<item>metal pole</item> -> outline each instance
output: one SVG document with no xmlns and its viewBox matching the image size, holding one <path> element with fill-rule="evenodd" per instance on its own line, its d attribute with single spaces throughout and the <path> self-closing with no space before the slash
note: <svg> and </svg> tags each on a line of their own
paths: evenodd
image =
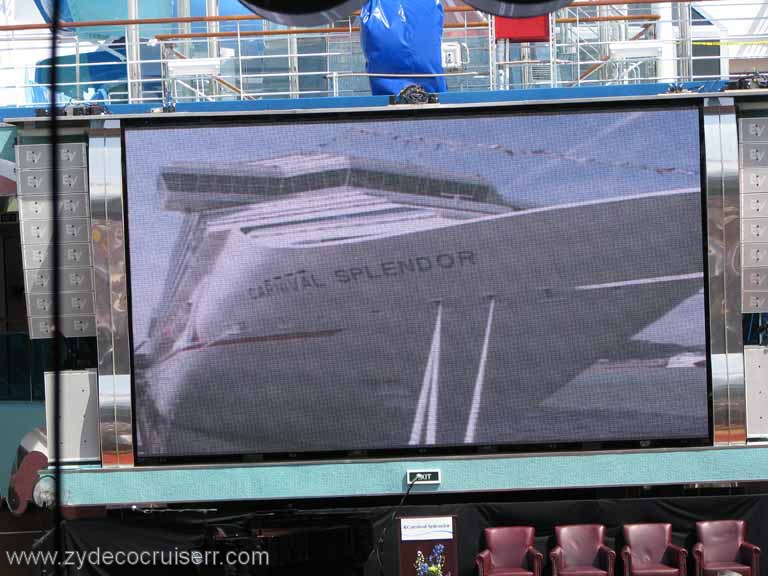
<svg viewBox="0 0 768 576">
<path fill-rule="evenodd" d="M 330 86 L 332 67 L 331 60 L 333 56 L 331 54 L 331 46 L 330 39 L 326 39 L 324 46 L 324 48 L 326 55 L 324 59 L 326 76 L 325 74 L 326 86 L 326 93 L 330 93 Z"/>
<path fill-rule="evenodd" d="M 577 81 L 577 85 L 580 86 L 581 84 L 581 77 L 582 73 L 581 66 L 581 53 L 580 32 L 579 9 L 578 6 L 575 10 L 575 16 L 576 20 L 575 24 L 576 44 L 576 63 Z"/>
<path fill-rule="evenodd" d="M 288 39 L 288 54 L 289 76 L 289 90 L 291 98 L 299 98 L 300 88 L 298 72 L 299 72 L 298 51 L 298 39 L 296 35 L 291 35 Z"/>
<path fill-rule="evenodd" d="M 191 13 L 190 0 L 177 0 L 178 4 L 178 16 L 181 18 L 186 18 L 191 17 Z M 179 33 L 188 34 L 192 32 L 191 22 L 181 22 L 179 25 Z M 180 50 L 185 56 L 190 57 L 190 46 L 187 42 L 180 46 Z"/>
<path fill-rule="evenodd" d="M 75 45 L 76 50 L 75 57 L 76 89 L 76 100 L 81 100 L 82 98 L 80 82 L 81 82 L 80 57 L 80 51 L 79 36 L 75 35 Z"/>
<path fill-rule="evenodd" d="M 496 63 L 494 66 L 491 82 L 495 82 L 490 89 L 495 89 L 504 90 L 506 85 L 505 75 L 507 68 L 506 63 L 508 60 L 505 56 L 504 46 L 505 40 L 501 40 L 496 43 L 492 50 Z"/>
<path fill-rule="evenodd" d="M 206 0 L 206 16 L 210 17 L 219 16 L 219 0 Z M 219 50 L 218 41 L 214 36 L 208 40 L 208 56 L 212 58 L 219 56 Z M 207 24 L 207 29 L 208 33 L 215 33 L 219 32 L 220 28 L 219 22 L 215 21 L 209 21 Z"/>
<path fill-rule="evenodd" d="M 54 326 L 53 357 L 54 379 L 53 402 L 53 434 L 54 438 L 52 455 L 54 462 L 54 481 L 55 503 L 53 514 L 55 550 L 58 555 L 65 554 L 64 534 L 62 529 L 63 519 L 62 505 L 63 489 L 61 474 L 61 462 L 62 454 L 60 441 L 62 428 L 61 422 L 62 412 L 60 371 L 61 371 L 62 356 L 61 352 L 64 342 L 60 329 L 60 300 L 61 278 L 59 272 L 61 253 L 59 249 L 60 231 L 60 220 L 54 217 L 52 221 L 52 272 L 53 304 L 52 309 Z M 59 189 L 58 182 L 59 155 L 57 149 L 59 133 L 59 114 L 56 109 L 57 104 L 56 99 L 58 88 L 58 40 L 60 16 L 60 0 L 52 0 L 52 17 L 50 89 L 50 147 L 52 183 L 51 192 L 51 206 L 58 206 Z M 60 563 L 54 570 L 55 575 L 63 574 L 63 568 Z"/>
<path fill-rule="evenodd" d="M 531 51 L 529 42 L 524 42 L 520 44 L 520 58 L 523 63 L 522 66 L 522 85 L 523 89 L 530 88 L 532 79 L 531 70 Z"/>
<path fill-rule="evenodd" d="M 611 38 L 611 32 L 610 27 L 611 25 L 608 21 L 603 23 L 597 23 L 598 31 L 598 40 L 599 44 L 598 51 L 600 60 L 606 61 L 610 59 L 610 49 L 609 45 Z M 599 69 L 599 78 L 603 83 L 610 79 L 608 67 L 604 66 Z M 605 17 L 610 14 L 609 7 L 605 6 L 597 6 L 597 17 Z"/>
<path fill-rule="evenodd" d="M 219 40 L 215 36 L 208 38 L 208 57 L 213 58 L 219 58 Z M 215 16 L 219 16 L 219 0 L 206 0 L 206 15 L 210 17 Z M 220 30 L 220 24 L 216 21 L 208 21 L 207 28 L 208 33 L 218 33 Z M 215 97 L 219 91 L 219 86 L 215 81 L 211 80 L 210 84 L 211 92 Z"/>
<path fill-rule="evenodd" d="M 140 102 L 142 98 L 142 87 L 140 55 L 140 36 L 139 25 L 134 24 L 126 26 L 126 53 L 128 61 L 128 93 L 129 103 Z M 139 19 L 139 0 L 127 0 L 128 4 L 128 18 L 134 20 Z"/>
<path fill-rule="evenodd" d="M 161 95 L 163 108 L 171 103 L 171 88 L 170 83 L 171 81 L 167 61 L 167 48 L 164 43 L 160 43 L 160 56 L 161 76 L 162 80 L 161 85 Z"/>
<path fill-rule="evenodd" d="M 239 22 L 238 21 L 236 27 L 237 35 L 237 54 L 239 74 L 239 78 L 240 98 L 241 100 L 245 99 L 245 94 L 246 90 L 244 85 L 242 61 L 243 57 L 240 31 L 241 31 Z"/>
<path fill-rule="evenodd" d="M 500 76 L 500 85 L 502 89 L 508 90 L 512 88 L 510 79 L 511 75 L 511 68 L 509 64 L 511 57 L 511 42 L 508 38 L 500 41 L 500 43 L 503 47 L 503 58 L 504 66 L 499 66 Z"/>
<path fill-rule="evenodd" d="M 178 100 L 178 86 L 177 81 L 175 78 L 171 79 L 171 94 L 172 102 L 175 104 Z"/>
<path fill-rule="evenodd" d="M 671 4 L 661 4 L 657 7 L 660 18 L 656 24 L 658 33 L 658 37 L 662 42 L 660 66 L 657 74 L 661 82 L 667 82 L 671 83 L 676 82 L 677 78 L 676 61 L 676 45 L 672 6 Z"/>
<path fill-rule="evenodd" d="M 693 59 L 693 40 L 692 25 L 691 2 L 685 2 L 678 5 L 680 21 L 679 26 L 680 45 L 683 50 L 683 57 L 684 69 L 682 70 L 681 79 L 694 80 Z"/>
<path fill-rule="evenodd" d="M 497 90 L 497 77 L 499 70 L 497 63 L 496 45 L 495 38 L 495 17 L 491 15 L 487 15 L 488 21 L 488 38 L 489 60 L 489 85 L 490 90 Z"/>
<path fill-rule="evenodd" d="M 340 94 L 339 85 L 339 75 L 338 71 L 334 71 L 331 76 L 332 85 L 333 91 L 332 95 L 337 98 Z"/>
<path fill-rule="evenodd" d="M 550 41 L 549 39 L 550 49 L 549 48 L 550 69 L 550 87 L 554 88 L 556 85 L 556 77 L 558 69 L 556 64 L 557 58 L 557 48 L 555 19 L 552 13 L 549 16 Z"/>
</svg>

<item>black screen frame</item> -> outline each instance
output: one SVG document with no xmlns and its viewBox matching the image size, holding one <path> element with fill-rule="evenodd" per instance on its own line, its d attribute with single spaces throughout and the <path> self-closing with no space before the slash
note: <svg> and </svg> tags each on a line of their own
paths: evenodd
<svg viewBox="0 0 768 576">
<path fill-rule="evenodd" d="M 710 447 L 715 444 L 711 339 L 710 286 L 707 186 L 706 142 L 704 132 L 704 100 L 698 99 L 653 99 L 637 101 L 601 101 L 519 104 L 471 104 L 447 107 L 402 108 L 395 106 L 376 108 L 281 111 L 253 114 L 189 115 L 184 117 L 160 116 L 122 119 L 120 124 L 123 186 L 124 234 L 127 282 L 131 380 L 132 425 L 134 462 L 138 466 L 250 463 L 305 463 L 310 461 L 333 462 L 356 460 L 414 459 L 452 457 L 597 452 Z M 263 126 L 289 124 L 365 122 L 375 120 L 413 120 L 535 115 L 539 116 L 607 112 L 636 112 L 674 109 L 698 110 L 699 122 L 700 184 L 702 248 L 704 283 L 708 433 L 706 437 L 596 441 L 479 444 L 447 446 L 427 446 L 387 449 L 278 452 L 191 455 L 181 456 L 143 456 L 139 454 L 134 356 L 129 211 L 127 199 L 129 193 L 125 138 L 128 131 L 170 128 L 192 129 L 197 128 Z"/>
</svg>

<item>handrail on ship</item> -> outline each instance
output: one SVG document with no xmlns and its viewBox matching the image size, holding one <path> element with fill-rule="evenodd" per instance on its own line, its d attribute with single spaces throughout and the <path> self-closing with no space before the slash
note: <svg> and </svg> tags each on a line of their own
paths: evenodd
<svg viewBox="0 0 768 576">
<path fill-rule="evenodd" d="M 211 77 L 216 83 L 238 95 L 243 99 L 253 100 L 254 98 L 246 93 L 240 88 L 218 75 L 212 75 Z M 188 60 L 188 57 L 174 48 L 171 48 L 171 52 L 179 59 L 184 60 Z"/>
<path fill-rule="evenodd" d="M 250 31 L 240 31 L 193 33 L 163 34 L 154 36 L 159 41 L 165 41 L 177 39 L 227 38 L 246 37 L 297 35 L 318 34 L 348 33 L 360 31 L 360 27 L 352 26 L 347 27 L 309 28 L 290 28 L 274 30 Z M 468 22 L 466 23 L 445 23 L 443 28 L 448 29 L 483 28 L 488 28 L 487 22 Z"/>
<path fill-rule="evenodd" d="M 610 55 L 601 57 L 601 61 L 592 65 L 585 71 L 581 74 L 577 81 L 571 84 L 570 87 L 576 86 L 579 82 L 584 80 L 603 67 L 610 61 Z M 641 39 L 643 35 L 645 35 L 653 24 L 647 22 L 639 32 L 629 39 L 629 41 L 636 41 Z"/>
<path fill-rule="evenodd" d="M 166 34 L 155 35 L 155 38 L 159 41 L 182 39 L 224 38 L 271 36 L 314 34 L 348 33 L 361 31 L 359 27 L 353 26 L 349 27 L 309 28 L 292 28 L 276 30 L 212 32 Z M 637 15 L 585 17 L 579 18 L 569 17 L 556 19 L 554 23 L 588 23 L 630 21 L 658 21 L 661 17 L 656 14 L 639 14 Z M 443 29 L 485 28 L 489 25 L 485 22 L 468 22 L 464 23 L 445 23 Z"/>
</svg>

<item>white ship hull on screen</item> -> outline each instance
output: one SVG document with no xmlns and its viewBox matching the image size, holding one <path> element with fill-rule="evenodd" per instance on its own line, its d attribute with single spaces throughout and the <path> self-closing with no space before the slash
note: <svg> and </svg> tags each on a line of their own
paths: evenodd
<svg viewBox="0 0 768 576">
<path fill-rule="evenodd" d="M 284 448 L 287 436 L 296 451 L 361 448 L 547 441 L 547 426 L 533 410 L 601 361 L 609 368 L 623 352 L 637 364 L 686 352 L 681 346 L 632 339 L 648 326 L 702 290 L 702 236 L 680 227 L 677 216 L 698 223 L 701 199 L 699 189 L 681 189 L 524 210 L 508 204 L 486 180 L 339 155 L 314 154 L 222 165 L 175 163 L 164 168 L 161 177 L 164 210 L 185 212 L 186 225 L 177 242 L 161 304 L 155 309 L 147 343 L 137 361 L 137 377 L 154 385 L 136 387 L 144 419 L 142 446 L 174 454 L 174 434 L 187 449 L 190 441 L 215 453 L 268 452 Z M 563 436 L 562 426 L 551 423 L 553 441 Z M 547 412 L 568 419 L 567 408 Z M 604 426 L 606 440 L 621 433 Z"/>
</svg>

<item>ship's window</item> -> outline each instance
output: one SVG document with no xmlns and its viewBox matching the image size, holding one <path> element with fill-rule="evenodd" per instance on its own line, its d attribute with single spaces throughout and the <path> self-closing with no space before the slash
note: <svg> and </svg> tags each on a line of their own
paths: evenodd
<svg viewBox="0 0 768 576">
<path fill-rule="evenodd" d="M 694 44 L 692 53 L 693 57 L 693 76 L 698 79 L 705 78 L 715 79 L 721 77 L 721 47 L 718 45 L 704 44 Z"/>
</svg>

